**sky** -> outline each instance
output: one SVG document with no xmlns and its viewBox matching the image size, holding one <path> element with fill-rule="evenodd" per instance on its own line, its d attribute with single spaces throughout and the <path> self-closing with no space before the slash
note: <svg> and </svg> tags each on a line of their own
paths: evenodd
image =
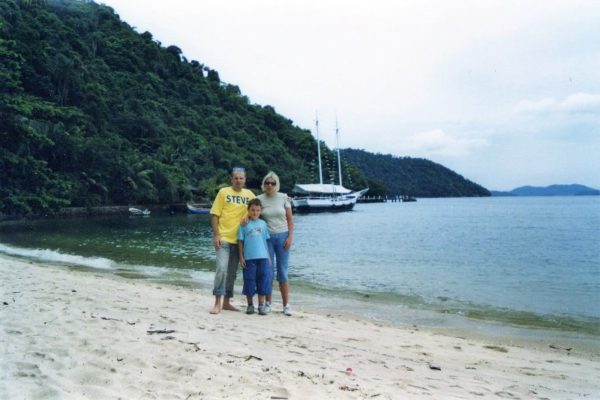
<svg viewBox="0 0 600 400">
<path fill-rule="evenodd" d="M 491 190 L 508 190 L 525 185 L 539 186 L 578 183 L 600 189 L 600 1 L 594 0 L 268 0 L 96 0 L 113 8 L 118 15 L 140 33 L 148 31 L 164 46 L 177 45 L 189 61 L 195 60 L 218 72 L 222 81 L 238 86 L 253 104 L 269 105 L 300 127 L 313 131 L 318 113 L 320 138 L 331 148 L 336 148 L 336 119 L 339 129 L 339 147 L 362 149 L 375 153 L 426 158 L 443 165 Z"/>
</svg>

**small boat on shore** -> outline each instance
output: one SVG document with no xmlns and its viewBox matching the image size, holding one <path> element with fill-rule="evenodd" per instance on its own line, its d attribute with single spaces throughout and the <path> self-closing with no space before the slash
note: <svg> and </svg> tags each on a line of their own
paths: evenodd
<svg viewBox="0 0 600 400">
<path fill-rule="evenodd" d="M 189 214 L 208 214 L 210 211 L 210 207 L 208 207 L 204 204 L 200 205 L 195 205 L 190 203 L 186 203 L 186 206 Z"/>
<path fill-rule="evenodd" d="M 130 215 L 139 216 L 149 216 L 151 213 L 151 211 L 147 209 L 142 210 L 142 209 L 137 208 L 133 207 L 128 208 Z"/>
</svg>

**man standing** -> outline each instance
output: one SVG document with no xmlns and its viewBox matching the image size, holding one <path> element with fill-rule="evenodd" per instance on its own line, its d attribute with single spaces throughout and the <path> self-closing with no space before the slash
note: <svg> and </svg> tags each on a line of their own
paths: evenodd
<svg viewBox="0 0 600 400">
<path fill-rule="evenodd" d="M 231 179 L 232 186 L 220 189 L 216 197 L 210 212 L 211 216 L 211 224 L 213 232 L 213 242 L 216 252 L 216 267 L 213 292 L 216 300 L 210 314 L 218 314 L 222 309 L 234 311 L 239 311 L 229 302 L 233 295 L 234 284 L 236 277 L 239 260 L 237 241 L 238 229 L 241 221 L 247 214 L 248 202 L 256 196 L 249 190 L 244 188 L 246 177 L 244 168 L 236 167 L 232 169 Z"/>
</svg>

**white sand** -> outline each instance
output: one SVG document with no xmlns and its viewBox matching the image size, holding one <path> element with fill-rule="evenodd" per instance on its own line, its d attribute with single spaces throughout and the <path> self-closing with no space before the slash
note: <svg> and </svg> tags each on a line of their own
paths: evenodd
<svg viewBox="0 0 600 400">
<path fill-rule="evenodd" d="M 109 274 L 73 271 L 61 266 L 46 266 L 0 255 L 0 399 L 118 399 L 347 399 L 596 399 L 600 398 L 600 355 L 548 348 L 527 348 L 437 334 L 415 329 L 393 327 L 341 316 L 330 316 L 298 311 L 290 318 L 277 311 L 267 317 L 226 311 L 216 316 L 208 313 L 213 301 L 208 292 L 120 278 Z M 168 330 L 172 333 L 149 333 L 157 330 Z"/>
</svg>

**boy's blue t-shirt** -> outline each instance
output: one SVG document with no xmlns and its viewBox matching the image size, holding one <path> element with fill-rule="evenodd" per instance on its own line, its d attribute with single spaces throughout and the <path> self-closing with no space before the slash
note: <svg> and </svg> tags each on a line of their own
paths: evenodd
<svg viewBox="0 0 600 400">
<path fill-rule="evenodd" d="M 261 259 L 268 259 L 269 257 L 266 240 L 270 238 L 266 222 L 260 219 L 254 220 L 249 219 L 247 226 L 240 226 L 238 233 L 238 240 L 244 240 L 244 257 L 246 260 Z"/>
</svg>

